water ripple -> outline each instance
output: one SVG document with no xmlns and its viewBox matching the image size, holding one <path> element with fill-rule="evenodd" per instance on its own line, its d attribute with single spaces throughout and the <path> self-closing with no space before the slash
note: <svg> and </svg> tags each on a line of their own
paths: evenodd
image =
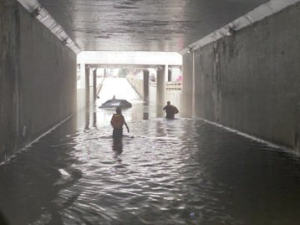
<svg viewBox="0 0 300 225">
<path fill-rule="evenodd" d="M 144 224 L 163 225 L 190 224 L 217 225 L 221 224 L 236 225 L 263 225 L 267 224 L 294 225 L 300 221 L 299 211 L 300 193 L 300 164 L 297 158 L 281 151 L 273 151 L 273 148 L 263 143 L 248 139 L 201 120 L 187 119 L 166 120 L 162 118 L 150 118 L 149 120 L 131 121 L 131 134 L 126 134 L 121 143 L 113 143 L 111 136 L 111 129 L 108 122 L 94 127 L 74 128 L 72 120 L 13 158 L 10 163 L 0 166 L 0 208 L 9 219 L 12 225 L 65 224 L 119 224 Z"/>
</svg>

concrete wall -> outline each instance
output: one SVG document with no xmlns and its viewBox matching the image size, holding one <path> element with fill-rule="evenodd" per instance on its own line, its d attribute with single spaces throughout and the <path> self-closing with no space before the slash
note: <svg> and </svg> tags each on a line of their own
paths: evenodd
<svg viewBox="0 0 300 225">
<path fill-rule="evenodd" d="M 233 36 L 226 37 L 194 51 L 195 65 L 195 115 L 224 125 L 272 142 L 278 144 L 287 146 L 299 151 L 300 85 L 300 34 L 298 29 L 300 22 L 300 5 L 297 4 L 235 33 Z M 183 64 L 184 79 L 183 84 L 183 104 L 189 106 L 190 92 L 192 77 L 191 67 L 192 59 L 192 53 L 184 55 Z"/>
<path fill-rule="evenodd" d="M 183 56 L 183 62 L 182 73 L 184 78 L 182 82 L 182 89 L 181 102 L 181 106 L 182 108 L 181 113 L 188 116 L 192 116 L 193 114 L 192 110 L 193 106 L 192 102 L 193 96 L 193 54 L 187 54 Z"/>
<path fill-rule="evenodd" d="M 149 82 L 149 102 L 152 103 L 156 103 L 157 89 L 157 87 L 156 82 Z"/>
<path fill-rule="evenodd" d="M 85 97 L 86 99 L 85 95 L 85 91 L 86 93 L 85 89 L 79 88 L 77 90 L 77 111 L 81 110 L 81 109 L 85 108 L 86 104 Z M 90 95 L 92 95 L 92 91 L 90 91 Z"/>
<path fill-rule="evenodd" d="M 19 149 L 39 136 L 72 114 L 76 111 L 76 55 L 70 49 L 65 46 L 23 8 L 14 1 L 8 0 L 0 0 L 0 49 L 1 55 L 0 80 L 0 105 L 1 109 L 0 120 L 0 161 L 11 155 Z"/>
<path fill-rule="evenodd" d="M 143 79 L 140 79 L 132 75 L 127 75 L 126 78 L 131 85 L 134 89 L 139 95 L 142 98 L 140 99 L 144 99 L 144 92 L 143 83 Z"/>
<path fill-rule="evenodd" d="M 182 91 L 180 90 L 166 90 L 165 94 L 165 98 L 166 100 L 171 102 L 171 104 L 176 106 L 178 109 L 180 113 L 178 113 L 182 116 L 184 116 L 184 114 L 180 111 L 182 111 L 181 102 L 181 95 Z"/>
<path fill-rule="evenodd" d="M 0 0 L 0 51 L 1 55 L 0 62 L 0 160 L 3 160 L 4 153 L 9 151 L 9 149 L 14 147 L 15 143 L 15 137 L 18 127 L 18 119 L 16 113 L 18 110 L 18 97 L 19 95 L 17 86 L 21 77 L 18 76 L 19 66 L 19 47 L 18 43 L 19 33 L 19 17 L 15 10 L 17 6 L 14 1 L 4 0 Z M 12 142 L 8 141 L 12 139 Z"/>
</svg>

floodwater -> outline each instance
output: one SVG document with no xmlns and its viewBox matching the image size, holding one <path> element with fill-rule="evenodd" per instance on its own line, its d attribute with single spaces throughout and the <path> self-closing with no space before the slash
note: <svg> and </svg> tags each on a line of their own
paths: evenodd
<svg viewBox="0 0 300 225">
<path fill-rule="evenodd" d="M 113 143 L 111 136 L 112 130 L 109 123 L 113 111 L 95 107 L 88 112 L 83 111 L 18 154 L 0 168 L 0 209 L 11 225 L 128 225 L 150 224 L 157 225 L 197 224 L 207 225 L 300 225 L 300 162 L 298 158 L 279 149 L 212 125 L 199 119 L 177 118 L 171 121 L 162 117 L 161 110 L 153 106 L 146 106 L 135 96 L 131 96 L 134 107 L 123 112 L 130 128 L 130 133 L 126 133 L 121 143 Z M 106 84 L 103 90 L 109 96 L 113 94 Z M 97 102 L 98 106 L 107 99 L 101 97 Z"/>
</svg>

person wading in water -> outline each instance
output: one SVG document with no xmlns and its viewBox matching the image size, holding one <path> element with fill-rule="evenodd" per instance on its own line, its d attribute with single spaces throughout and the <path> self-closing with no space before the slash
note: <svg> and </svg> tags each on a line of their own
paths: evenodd
<svg viewBox="0 0 300 225">
<path fill-rule="evenodd" d="M 121 139 L 123 136 L 123 125 L 125 125 L 127 129 L 127 130 L 129 134 L 129 128 L 127 124 L 123 115 L 122 116 L 122 111 L 120 107 L 117 107 L 116 110 L 116 114 L 113 115 L 110 122 L 113 128 L 113 139 Z"/>
<path fill-rule="evenodd" d="M 168 100 L 167 105 L 162 109 L 165 110 L 166 114 L 166 118 L 170 119 L 174 119 L 175 114 L 179 113 L 179 111 L 176 106 L 171 105 L 170 100 L 169 102 Z"/>
</svg>

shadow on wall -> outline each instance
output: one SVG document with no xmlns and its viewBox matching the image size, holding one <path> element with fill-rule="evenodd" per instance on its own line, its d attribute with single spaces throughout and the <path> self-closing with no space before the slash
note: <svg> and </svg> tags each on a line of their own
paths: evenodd
<svg viewBox="0 0 300 225">
<path fill-rule="evenodd" d="M 0 211 L 0 224 L 3 225 L 9 225 L 9 224 L 2 213 Z"/>
</svg>

